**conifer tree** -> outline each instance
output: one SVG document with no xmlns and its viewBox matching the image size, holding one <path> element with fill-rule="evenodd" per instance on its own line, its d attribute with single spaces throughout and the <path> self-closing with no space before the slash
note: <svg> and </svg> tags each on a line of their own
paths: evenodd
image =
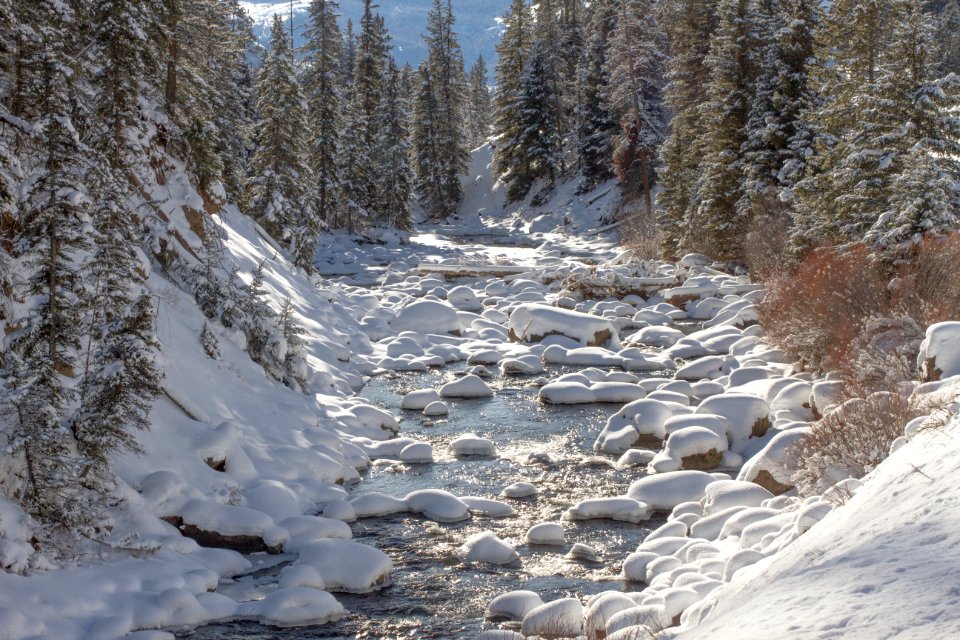
<svg viewBox="0 0 960 640">
<path fill-rule="evenodd" d="M 374 169 L 376 165 L 375 155 L 382 133 L 378 116 L 383 95 L 385 72 L 389 55 L 389 39 L 382 17 L 373 13 L 373 6 L 370 0 L 365 0 L 364 13 L 361 20 L 361 31 L 358 38 L 350 100 L 345 121 L 345 129 L 342 134 L 344 159 L 342 172 L 344 196 L 342 215 L 348 228 L 351 232 L 373 221 L 380 192 L 380 187 Z"/>
<path fill-rule="evenodd" d="M 519 135 L 515 142 L 522 151 L 523 171 L 517 175 L 526 178 L 526 183 L 510 180 L 508 194 L 525 195 L 535 180 L 546 178 L 548 188 L 553 186 L 562 169 L 562 132 L 558 129 L 557 108 L 559 101 L 551 75 L 549 56 L 545 40 L 536 39 L 532 45 L 520 84 L 520 119 L 518 123 Z"/>
<path fill-rule="evenodd" d="M 960 0 L 947 0 L 945 7 L 937 20 L 937 26 L 935 43 L 938 56 L 936 70 L 941 77 L 952 73 L 960 74 Z"/>
<path fill-rule="evenodd" d="M 487 77 L 488 71 L 486 63 L 481 54 L 470 69 L 468 81 L 467 112 L 467 131 L 466 135 L 469 145 L 474 148 L 483 144 L 488 139 L 491 120 L 490 112 L 491 102 L 491 95 Z"/>
<path fill-rule="evenodd" d="M 582 188 L 588 191 L 601 182 L 612 177 L 612 138 L 616 130 L 619 117 L 609 111 L 609 104 L 606 97 L 610 90 L 610 80 L 607 63 L 611 35 L 616 24 L 616 12 L 613 0 L 600 0 L 592 4 L 586 46 L 577 70 L 578 96 L 575 116 L 577 131 L 579 172 L 583 177 Z"/>
<path fill-rule="evenodd" d="M 81 273 L 80 257 L 90 244 L 83 230 L 90 217 L 90 199 L 85 177 L 90 154 L 80 141 L 73 116 L 80 111 L 74 99 L 81 93 L 80 80 L 67 63 L 79 52 L 76 16 L 66 4 L 44 0 L 31 5 L 26 15 L 28 30 L 22 44 L 23 103 L 43 132 L 37 140 L 40 162 L 26 179 L 33 185 L 23 205 L 23 227 L 16 250 L 24 260 L 29 294 L 36 302 L 24 327 L 12 336 L 15 390 L 11 403 L 15 408 L 15 421 L 8 446 L 23 459 L 23 488 L 16 494 L 27 511 L 44 523 L 83 530 L 95 516 L 84 499 L 80 478 L 84 465 L 75 452 L 68 424 L 69 406 L 75 399 L 74 386 L 64 381 L 77 375 L 85 294 Z"/>
<path fill-rule="evenodd" d="M 671 54 L 667 66 L 667 84 L 664 90 L 664 101 L 672 116 L 668 136 L 661 148 L 659 180 L 662 190 L 657 199 L 660 226 L 664 237 L 664 252 L 667 257 L 678 257 L 683 250 L 686 214 L 694 202 L 701 152 L 696 139 L 702 128 L 702 112 L 700 108 L 704 88 L 709 78 L 705 61 L 716 26 L 716 0 L 661 0 L 658 9 L 659 21 L 668 41 L 668 48 Z"/>
<path fill-rule="evenodd" d="M 258 78 L 258 110 L 262 118 L 258 126 L 257 149 L 252 161 L 252 175 L 248 187 L 252 214 L 273 237 L 289 246 L 297 265 L 307 270 L 311 268 L 316 237 L 320 230 L 321 222 L 311 207 L 307 189 L 310 173 L 306 160 L 308 151 L 304 134 L 307 129 L 305 101 L 298 82 L 290 40 L 280 16 L 274 16 L 271 34 L 271 49 Z"/>
<path fill-rule="evenodd" d="M 515 200 L 525 195 L 533 181 L 521 141 L 524 131 L 520 120 L 524 117 L 521 85 L 531 45 L 532 18 L 525 0 L 513 0 L 509 14 L 504 18 L 504 29 L 497 47 L 498 61 L 496 68 L 496 86 L 493 104 L 494 113 L 493 126 L 495 139 L 494 156 L 494 170 L 507 186 L 507 196 L 509 200 Z"/>
<path fill-rule="evenodd" d="M 312 135 L 309 151 L 309 162 L 315 182 L 314 207 L 317 216 L 327 224 L 334 223 L 340 187 L 339 170 L 339 142 L 341 98 L 338 80 L 342 55 L 342 37 L 337 24 L 338 1 L 332 0 L 312 0 L 310 7 L 311 26 L 306 35 L 305 59 L 307 66 L 304 90 L 307 97 Z"/>
<path fill-rule="evenodd" d="M 810 63 L 814 56 L 813 43 L 820 24 L 820 3 L 816 0 L 799 0 L 787 4 L 765 18 L 761 39 L 765 44 L 758 57 L 758 78 L 746 129 L 746 141 L 741 151 L 744 167 L 743 196 L 738 206 L 742 218 L 758 214 L 777 216 L 785 223 L 794 184 L 804 173 L 808 159 L 813 152 L 813 133 L 802 115 L 816 107 L 818 98 L 810 83 Z"/>
<path fill-rule="evenodd" d="M 379 224 L 403 230 L 413 229 L 410 210 L 413 179 L 410 172 L 411 139 L 407 126 L 409 118 L 409 102 L 402 92 L 401 81 L 401 71 L 392 58 L 389 63 L 378 118 L 382 131 L 379 143 L 375 150 L 379 190 L 375 213 Z"/>
<path fill-rule="evenodd" d="M 608 61 L 609 89 L 607 100 L 609 112 L 621 115 L 621 130 L 615 139 L 614 164 L 624 190 L 629 194 L 641 187 L 647 216 L 652 216 L 651 171 L 653 160 L 665 135 L 667 116 L 663 103 L 662 90 L 665 72 L 663 46 L 653 4 L 650 0 L 622 0 L 616 26 L 612 34 Z"/>
<path fill-rule="evenodd" d="M 462 118 L 467 109 L 462 56 L 454 28 L 451 0 L 435 0 L 428 16 L 427 33 L 423 36 L 429 48 L 417 102 L 418 109 L 414 119 L 414 146 L 416 189 L 420 202 L 429 218 L 442 220 L 456 212 L 462 199 L 460 176 L 466 172 L 469 155 Z M 429 105 L 429 112 L 422 108 Z"/>
<path fill-rule="evenodd" d="M 887 104 L 897 104 L 903 136 L 888 135 L 892 152 L 902 148 L 897 157 L 889 161 L 894 170 L 885 189 L 888 193 L 888 208 L 878 214 L 865 235 L 865 240 L 877 251 L 891 259 L 904 259 L 926 234 L 937 235 L 960 228 L 960 117 L 960 80 L 954 74 L 938 80 L 933 80 L 933 67 L 937 61 L 930 58 L 932 22 L 918 0 L 901 0 L 891 48 L 891 58 L 898 63 L 884 68 L 879 84 Z"/>
<path fill-rule="evenodd" d="M 702 159 L 699 167 L 700 177 L 696 184 L 696 195 L 688 216 L 685 245 L 719 259 L 738 260 L 742 257 L 742 240 L 745 236 L 748 221 L 738 215 L 737 204 L 741 197 L 743 165 L 739 152 L 743 144 L 749 106 L 755 89 L 752 52 L 755 46 L 757 17 L 749 0 L 721 0 L 718 9 L 719 24 L 706 63 L 710 76 L 704 89 L 705 101 L 701 107 L 700 121 L 703 128 L 697 143 Z"/>
<path fill-rule="evenodd" d="M 905 150 L 902 122 L 909 90 L 907 74 L 902 73 L 903 61 L 888 56 L 889 35 L 902 15 L 897 0 L 837 0 L 827 13 L 816 44 L 817 61 L 813 78 L 823 101 L 816 109 L 806 112 L 805 118 L 815 133 L 815 151 L 804 178 L 796 184 L 797 205 L 793 241 L 795 250 L 800 252 L 822 244 L 839 244 L 860 240 L 880 213 L 889 209 L 889 182 L 899 163 L 898 154 Z"/>
</svg>

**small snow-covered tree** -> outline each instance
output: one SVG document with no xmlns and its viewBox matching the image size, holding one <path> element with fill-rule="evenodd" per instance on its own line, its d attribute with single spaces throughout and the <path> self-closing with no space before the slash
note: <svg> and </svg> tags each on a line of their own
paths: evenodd
<svg viewBox="0 0 960 640">
<path fill-rule="evenodd" d="M 474 148 L 483 144 L 489 138 L 491 119 L 491 94 L 488 84 L 487 76 L 488 72 L 487 65 L 481 54 L 471 68 L 468 77 L 467 112 L 466 136 L 470 146 Z"/>
</svg>

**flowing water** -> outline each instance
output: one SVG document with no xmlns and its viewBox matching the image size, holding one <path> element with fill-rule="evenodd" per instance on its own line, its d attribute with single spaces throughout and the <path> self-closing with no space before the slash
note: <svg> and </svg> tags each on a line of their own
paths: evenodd
<svg viewBox="0 0 960 640">
<path fill-rule="evenodd" d="M 341 638 L 376 639 L 399 638 L 471 639 L 483 628 L 511 626 L 483 620 L 486 607 L 492 597 L 511 590 L 530 589 L 546 600 L 621 588 L 620 563 L 659 522 L 636 524 L 609 521 L 565 522 L 568 543 L 564 548 L 523 545 L 526 529 L 540 522 L 559 520 L 567 508 L 581 499 L 623 495 L 637 471 L 615 469 L 612 459 L 596 457 L 592 444 L 608 416 L 618 409 L 616 405 L 544 406 L 536 400 L 536 388 L 528 387 L 526 378 L 495 378 L 489 382 L 497 391 L 492 399 L 450 401 L 451 415 L 437 422 L 423 421 L 419 413 L 399 409 L 401 395 L 416 388 L 437 388 L 452 371 L 449 370 L 375 377 L 360 394 L 365 400 L 403 416 L 402 433 L 433 444 L 435 463 L 426 465 L 375 462 L 351 492 L 355 495 L 376 491 L 400 497 L 419 489 L 444 489 L 456 495 L 497 498 L 503 487 L 517 481 L 534 482 L 541 493 L 519 501 L 500 498 L 515 507 L 517 515 L 501 519 L 476 516 L 462 523 L 438 524 L 407 514 L 362 520 L 352 525 L 354 538 L 389 553 L 395 565 L 390 588 L 367 595 L 335 594 L 351 614 L 337 624 L 286 630 L 268 628 L 247 621 L 208 626 L 184 637 L 203 639 Z M 457 556 L 457 549 L 468 536 L 486 529 L 517 545 L 521 560 L 508 566 L 464 565 Z M 284 558 L 260 557 L 265 568 L 221 588 L 235 598 L 246 590 L 264 593 L 275 587 Z M 468 431 L 495 441 L 500 457 L 493 459 L 455 459 L 445 452 L 448 442 Z M 588 544 L 600 554 L 599 563 L 570 560 L 563 556 L 575 542 Z M 564 372 L 554 368 L 551 377 Z"/>
</svg>

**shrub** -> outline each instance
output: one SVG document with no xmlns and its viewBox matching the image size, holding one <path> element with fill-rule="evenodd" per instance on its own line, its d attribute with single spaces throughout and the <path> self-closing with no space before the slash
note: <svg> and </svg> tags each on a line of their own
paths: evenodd
<svg viewBox="0 0 960 640">
<path fill-rule="evenodd" d="M 848 356 L 839 369 L 847 394 L 864 397 L 875 391 L 898 391 L 903 389 L 904 385 L 916 379 L 917 370 L 916 366 L 920 344 L 924 337 L 923 331 L 913 318 L 905 316 L 878 316 L 868 318 L 863 322 L 860 333 L 851 343 Z"/>
<path fill-rule="evenodd" d="M 916 248 L 911 260 L 900 265 L 897 278 L 891 282 L 892 303 L 900 314 L 909 315 L 922 327 L 938 322 L 960 318 L 960 278 L 956 277 L 957 268 L 960 263 L 960 232 L 940 237 L 928 237 Z"/>
<path fill-rule="evenodd" d="M 768 285 L 768 295 L 760 307 L 760 319 L 769 339 L 792 357 L 815 369 L 837 369 L 850 354 L 851 345 L 858 336 L 867 318 L 881 315 L 887 305 L 887 279 L 882 266 L 874 260 L 865 246 L 855 245 L 844 249 L 832 248 L 815 251 L 791 271 L 772 278 Z"/>
<path fill-rule="evenodd" d="M 790 222 L 782 204 L 778 202 L 774 196 L 763 196 L 753 205 L 756 210 L 750 220 L 743 246 L 743 257 L 749 272 L 756 280 L 767 281 L 786 270 L 789 258 L 790 244 Z"/>
<path fill-rule="evenodd" d="M 628 214 L 619 228 L 622 244 L 633 253 L 636 258 L 641 260 L 658 259 L 662 258 L 663 236 L 662 232 L 651 218 L 640 210 Z"/>
<path fill-rule="evenodd" d="M 792 455 L 798 462 L 798 471 L 793 478 L 800 495 L 818 495 L 844 478 L 862 478 L 887 457 L 892 443 L 903 434 L 904 425 L 921 413 L 903 394 L 890 392 L 875 392 L 864 399 L 856 398 L 848 400 L 811 427 L 810 433 L 794 445 Z"/>
</svg>

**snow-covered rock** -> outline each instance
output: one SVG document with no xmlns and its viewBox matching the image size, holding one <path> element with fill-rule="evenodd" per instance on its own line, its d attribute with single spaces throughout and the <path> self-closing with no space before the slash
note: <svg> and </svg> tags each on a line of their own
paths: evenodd
<svg viewBox="0 0 960 640">
<path fill-rule="evenodd" d="M 459 335 L 462 330 L 462 325 L 457 311 L 453 306 L 439 301 L 427 300 L 417 300 L 404 307 L 390 323 L 391 328 L 399 332 L 408 331 L 420 333 L 439 334 L 450 334 Z"/>
<path fill-rule="evenodd" d="M 543 604 L 527 613 L 522 622 L 520 632 L 524 637 L 535 636 L 546 638 L 574 638 L 581 635 L 583 626 L 583 606 L 578 598 L 564 598 Z"/>
<path fill-rule="evenodd" d="M 636 481 L 629 487 L 627 495 L 634 500 L 644 503 L 655 511 L 669 511 L 681 503 L 691 501 L 697 501 L 704 497 L 707 486 L 716 481 L 715 477 L 705 472 L 693 470 L 684 470 L 652 475 Z"/>
<path fill-rule="evenodd" d="M 468 505 L 458 498 L 446 491 L 436 489 L 413 491 L 406 496 L 405 501 L 410 512 L 420 514 L 427 518 L 436 522 L 445 523 L 457 522 L 469 518 L 470 513 Z"/>
<path fill-rule="evenodd" d="M 445 398 L 483 398 L 494 396 L 492 389 L 479 377 L 471 374 L 445 384 L 440 389 L 439 395 Z"/>
<path fill-rule="evenodd" d="M 508 328 L 511 340 L 526 342 L 538 342 L 551 335 L 559 335 L 566 336 L 577 341 L 584 346 L 599 346 L 611 340 L 617 341 L 617 328 L 611 320 L 569 310 L 535 304 L 525 304 L 515 308 L 510 317 Z"/>
<path fill-rule="evenodd" d="M 454 455 L 458 457 L 470 456 L 487 457 L 496 457 L 497 453 L 495 445 L 491 440 L 468 433 L 460 436 L 453 440 L 449 445 L 449 451 Z"/>
<path fill-rule="evenodd" d="M 556 545 L 563 546 L 566 542 L 564 527 L 559 523 L 551 522 L 536 524 L 528 530 L 526 534 L 526 540 L 528 544 L 543 545 Z"/>
<path fill-rule="evenodd" d="M 463 561 L 468 563 L 477 562 L 499 565 L 508 564 L 516 561 L 519 557 L 514 547 L 510 544 L 502 540 L 491 531 L 484 531 L 468 538 L 460 548 L 460 554 Z"/>
<path fill-rule="evenodd" d="M 336 621 L 347 615 L 347 610 L 329 593 L 314 588 L 299 587 L 279 589 L 271 593 L 258 604 L 259 622 L 267 626 L 283 627 L 314 626 Z"/>
</svg>

